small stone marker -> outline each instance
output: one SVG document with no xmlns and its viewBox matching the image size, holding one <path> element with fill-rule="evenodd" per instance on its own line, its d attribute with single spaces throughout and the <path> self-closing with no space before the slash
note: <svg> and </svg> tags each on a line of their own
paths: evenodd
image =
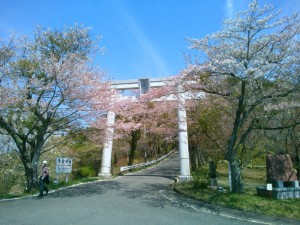
<svg viewBox="0 0 300 225">
<path fill-rule="evenodd" d="M 209 164 L 209 169 L 210 181 L 210 185 L 211 187 L 215 187 L 217 186 L 217 182 L 216 175 L 217 177 L 216 171 L 216 167 L 214 161 L 210 161 Z"/>
</svg>

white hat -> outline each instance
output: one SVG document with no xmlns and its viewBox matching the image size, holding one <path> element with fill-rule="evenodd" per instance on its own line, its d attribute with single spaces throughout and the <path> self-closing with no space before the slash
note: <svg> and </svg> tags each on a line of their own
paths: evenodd
<svg viewBox="0 0 300 225">
<path fill-rule="evenodd" d="M 43 164 L 47 164 L 47 161 L 45 160 L 41 163 Z"/>
</svg>

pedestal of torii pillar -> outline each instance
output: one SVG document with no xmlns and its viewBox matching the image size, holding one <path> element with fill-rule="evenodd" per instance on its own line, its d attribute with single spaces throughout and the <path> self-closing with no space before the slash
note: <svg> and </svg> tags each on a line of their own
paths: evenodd
<svg viewBox="0 0 300 225">
<path fill-rule="evenodd" d="M 179 181 L 185 181 L 190 179 L 190 165 L 188 143 L 187 122 L 186 118 L 185 101 L 186 99 L 197 98 L 199 99 L 204 97 L 204 93 L 198 93 L 197 96 L 186 95 L 183 91 L 181 84 L 177 84 L 177 98 L 171 100 L 178 100 L 178 129 L 180 160 L 180 174 L 178 178 Z M 106 137 L 104 145 L 102 160 L 101 171 L 98 176 L 102 177 L 107 178 L 111 177 L 111 160 L 112 156 L 113 136 L 114 129 L 113 126 L 115 119 L 115 114 L 110 111 L 107 114 L 107 124 Z M 144 78 L 142 79 L 128 80 L 120 81 L 116 81 L 112 83 L 112 88 L 119 90 L 125 90 L 140 89 L 140 93 L 143 94 L 147 92 L 151 87 L 160 87 L 165 86 L 168 79 L 166 78 L 154 78 L 152 79 Z"/>
</svg>

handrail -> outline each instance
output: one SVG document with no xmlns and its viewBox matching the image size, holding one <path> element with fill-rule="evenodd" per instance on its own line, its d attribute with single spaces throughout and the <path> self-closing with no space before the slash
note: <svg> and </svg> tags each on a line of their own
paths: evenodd
<svg viewBox="0 0 300 225">
<path fill-rule="evenodd" d="M 120 167 L 120 172 L 121 172 L 132 169 L 139 168 L 145 166 L 151 165 L 160 161 L 168 156 L 175 151 L 175 149 L 171 151 L 167 154 L 163 156 L 156 160 L 154 160 L 144 163 L 137 164 L 129 166 Z"/>
</svg>

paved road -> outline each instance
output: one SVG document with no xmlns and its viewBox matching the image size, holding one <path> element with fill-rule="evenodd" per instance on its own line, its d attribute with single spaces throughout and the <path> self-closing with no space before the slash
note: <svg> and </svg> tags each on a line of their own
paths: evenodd
<svg viewBox="0 0 300 225">
<path fill-rule="evenodd" d="M 172 191 L 170 187 L 170 183 L 179 173 L 179 158 L 178 153 L 174 153 L 170 157 L 155 167 L 136 173 L 120 177 L 116 179 L 90 183 L 64 189 L 56 191 L 41 199 L 33 197 L 15 200 L 4 201 L 0 201 L 0 225 L 110 225 L 189 225 L 214 224 L 223 225 L 274 224 L 295 224 L 295 221 L 289 221 L 281 219 L 275 219 L 248 214 L 238 211 L 224 209 L 202 203 L 182 196 Z"/>
</svg>

